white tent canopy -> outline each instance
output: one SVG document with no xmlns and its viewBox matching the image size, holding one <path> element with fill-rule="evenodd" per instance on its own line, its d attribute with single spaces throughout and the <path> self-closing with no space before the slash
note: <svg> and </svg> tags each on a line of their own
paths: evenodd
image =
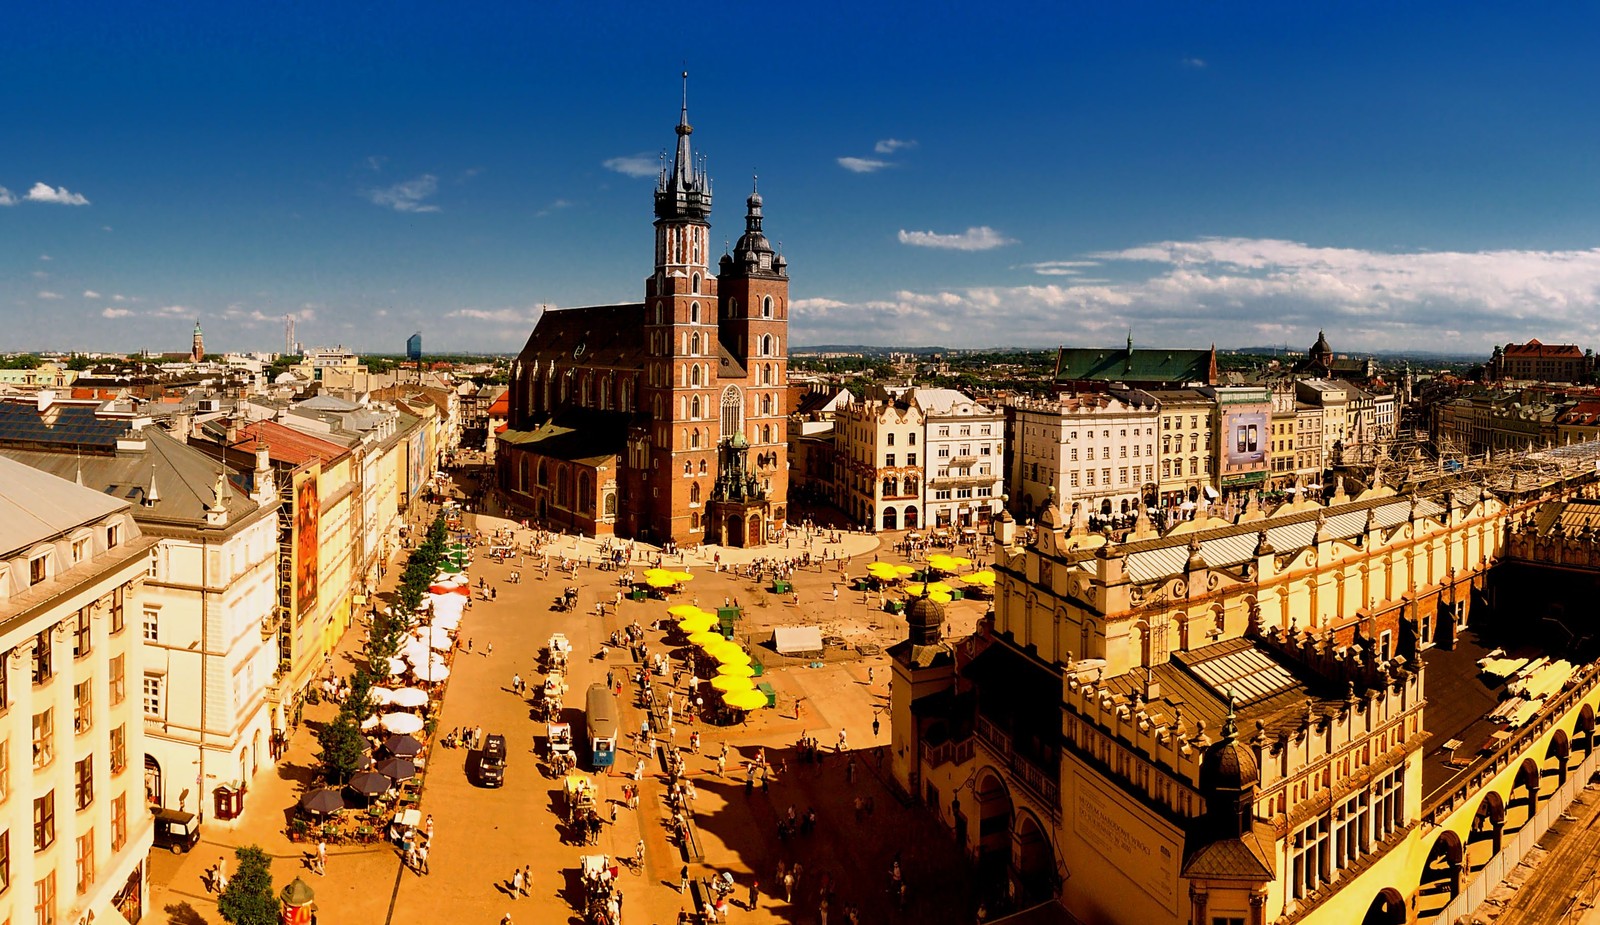
<svg viewBox="0 0 1600 925">
<path fill-rule="evenodd" d="M 774 644 L 777 651 L 784 655 L 808 653 L 820 653 L 823 649 L 823 645 L 820 630 L 817 626 L 780 626 L 774 628 Z"/>
<path fill-rule="evenodd" d="M 390 697 L 389 702 L 393 705 L 408 709 L 421 707 L 427 704 L 429 699 L 427 692 L 418 688 L 404 688 L 394 692 Z"/>
<path fill-rule="evenodd" d="M 399 734 L 410 734 L 420 731 L 424 725 L 423 720 L 414 714 L 402 712 L 386 714 L 381 721 L 382 727 L 389 732 Z"/>
</svg>

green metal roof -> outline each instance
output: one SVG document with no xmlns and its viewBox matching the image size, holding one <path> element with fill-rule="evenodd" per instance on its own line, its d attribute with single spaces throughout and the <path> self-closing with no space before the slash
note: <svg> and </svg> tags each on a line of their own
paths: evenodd
<svg viewBox="0 0 1600 925">
<path fill-rule="evenodd" d="M 1170 385 L 1215 384 L 1217 377 L 1214 350 L 1170 350 L 1135 348 L 1114 348 L 1104 349 L 1060 347 L 1054 379 L 1058 383 L 1083 382 L 1114 382 Z"/>
</svg>

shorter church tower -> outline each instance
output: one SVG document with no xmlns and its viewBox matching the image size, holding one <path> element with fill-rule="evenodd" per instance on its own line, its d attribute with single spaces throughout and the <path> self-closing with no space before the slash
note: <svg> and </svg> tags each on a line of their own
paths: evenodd
<svg viewBox="0 0 1600 925">
<path fill-rule="evenodd" d="M 190 357 L 191 362 L 198 363 L 203 361 L 205 353 L 203 342 L 203 336 L 199 320 L 197 318 L 192 337 L 192 345 Z"/>
</svg>

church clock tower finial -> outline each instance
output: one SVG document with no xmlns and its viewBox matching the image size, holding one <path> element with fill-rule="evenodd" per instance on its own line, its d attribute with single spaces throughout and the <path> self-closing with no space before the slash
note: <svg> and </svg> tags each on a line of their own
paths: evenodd
<svg viewBox="0 0 1600 925">
<path fill-rule="evenodd" d="M 711 194 L 709 179 L 703 166 L 697 166 L 691 149 L 690 136 L 694 132 L 687 115 L 687 70 L 682 72 L 683 96 L 679 122 L 675 130 L 677 137 L 675 154 L 669 172 L 664 172 L 658 184 L 655 199 L 655 209 L 658 219 L 704 221 L 710 216 Z"/>
</svg>

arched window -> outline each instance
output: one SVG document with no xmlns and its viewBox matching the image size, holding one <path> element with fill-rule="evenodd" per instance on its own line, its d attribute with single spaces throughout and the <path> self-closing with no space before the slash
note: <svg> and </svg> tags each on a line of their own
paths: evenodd
<svg viewBox="0 0 1600 925">
<path fill-rule="evenodd" d="M 701 351 L 701 342 L 699 333 L 696 332 L 691 335 L 690 342 L 690 355 L 699 355 Z"/>
<path fill-rule="evenodd" d="M 691 503 L 699 503 L 701 500 L 701 485 L 697 482 L 691 484 L 689 495 L 689 499 Z"/>
<path fill-rule="evenodd" d="M 701 400 L 699 395 L 696 395 L 691 398 L 690 405 L 690 420 L 697 420 L 701 418 Z"/>
<path fill-rule="evenodd" d="M 765 415 L 772 415 L 772 398 L 771 394 L 763 394 L 761 402 L 762 414 Z"/>
<path fill-rule="evenodd" d="M 738 317 L 738 302 L 736 298 L 729 298 L 729 317 Z"/>
<path fill-rule="evenodd" d="M 655 323 L 659 325 L 664 323 L 664 310 L 663 303 L 658 302 L 655 307 Z"/>
<path fill-rule="evenodd" d="M 538 464 L 536 475 L 537 484 L 541 486 L 549 486 L 547 463 L 541 459 Z"/>
<path fill-rule="evenodd" d="M 699 364 L 695 364 L 690 367 L 690 385 L 697 387 L 702 384 L 701 367 Z"/>
<path fill-rule="evenodd" d="M 762 335 L 760 342 L 760 355 L 765 356 L 769 356 L 773 355 L 773 339 L 771 335 Z"/>
<path fill-rule="evenodd" d="M 743 396 L 738 387 L 730 385 L 724 390 L 720 403 L 721 426 L 720 431 L 724 437 L 729 437 L 741 431 L 743 426 Z"/>
<path fill-rule="evenodd" d="M 591 473 L 584 471 L 579 474 L 577 506 L 579 510 L 587 512 L 594 507 L 594 485 Z"/>
<path fill-rule="evenodd" d="M 692 274 L 691 281 L 691 292 L 695 294 L 700 294 L 701 278 L 700 274 L 697 272 Z"/>
<path fill-rule="evenodd" d="M 557 470 L 556 505 L 565 508 L 570 508 L 571 501 L 570 496 L 570 484 L 568 471 L 564 466 Z"/>
<path fill-rule="evenodd" d="M 698 427 L 690 431 L 689 436 L 689 445 L 691 449 L 698 449 L 701 445 L 701 431 Z M 690 464 L 686 461 L 685 466 L 685 475 L 690 474 L 689 469 Z"/>
<path fill-rule="evenodd" d="M 611 382 L 610 378 L 602 378 L 600 384 L 599 393 L 600 403 L 600 407 L 605 410 L 610 410 L 612 397 Z"/>
<path fill-rule="evenodd" d="M 772 313 L 773 301 L 770 295 L 763 298 L 761 313 L 763 318 L 772 318 Z"/>
<path fill-rule="evenodd" d="M 700 303 L 697 301 L 692 301 L 690 308 L 690 322 L 696 324 L 700 323 Z"/>
<path fill-rule="evenodd" d="M 762 443 L 772 443 L 772 429 L 770 425 L 763 425 L 762 430 Z"/>
<path fill-rule="evenodd" d="M 617 497 L 615 493 L 607 493 L 604 497 L 604 515 L 607 517 L 615 517 L 617 510 Z"/>
<path fill-rule="evenodd" d="M 693 473 L 692 462 L 686 460 L 683 465 L 684 472 L 682 473 L 686 476 L 691 476 Z"/>
<path fill-rule="evenodd" d="M 708 474 L 708 467 L 706 459 L 701 459 L 699 463 L 699 474 L 703 476 Z"/>
</svg>

